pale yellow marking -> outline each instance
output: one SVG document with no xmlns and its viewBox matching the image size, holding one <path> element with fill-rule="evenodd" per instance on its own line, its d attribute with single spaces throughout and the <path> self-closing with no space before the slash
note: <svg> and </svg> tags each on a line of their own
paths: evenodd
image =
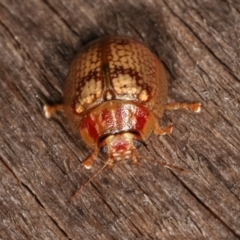
<svg viewBox="0 0 240 240">
<path fill-rule="evenodd" d="M 121 57 L 127 54 L 126 53 L 124 50 L 119 50 L 118 49 L 117 54 Z"/>
<path fill-rule="evenodd" d="M 101 60 L 99 56 L 98 47 L 93 47 L 91 50 L 86 52 L 81 55 L 82 62 L 80 70 L 82 74 L 81 78 L 82 77 L 86 76 L 90 71 L 95 70 L 100 67 Z"/>
<path fill-rule="evenodd" d="M 120 61 L 114 62 L 115 61 L 110 61 L 109 64 L 109 68 L 112 69 L 117 68 L 115 67 L 121 66 L 121 62 Z"/>
<path fill-rule="evenodd" d="M 117 94 L 121 95 L 126 93 L 130 95 L 138 94 L 141 90 L 141 87 L 138 87 L 138 86 L 135 79 L 133 78 L 128 74 L 120 74 L 116 77 L 118 78 L 113 78 L 112 80 L 114 88 Z"/>
<path fill-rule="evenodd" d="M 86 99 L 85 97 L 85 101 L 87 104 L 91 104 L 92 103 L 94 99 L 94 95 L 92 95 L 88 96 Z"/>
<path fill-rule="evenodd" d="M 113 126 L 117 126 L 118 119 L 116 117 L 116 110 L 111 110 L 111 115 L 113 123 Z"/>
<path fill-rule="evenodd" d="M 142 101 L 147 101 L 149 97 L 149 96 L 146 90 L 142 90 L 140 94 L 139 95 L 139 100 Z"/>
<path fill-rule="evenodd" d="M 51 117 L 51 113 L 50 109 L 51 107 L 49 105 L 45 104 L 43 108 L 43 111 L 46 118 L 50 118 Z"/>
<path fill-rule="evenodd" d="M 114 97 L 113 96 L 109 91 L 106 96 L 107 101 L 108 100 L 110 100 Z"/>
<path fill-rule="evenodd" d="M 129 64 L 124 61 L 122 57 L 120 60 L 121 62 L 121 66 L 125 69 L 129 69 Z"/>
<path fill-rule="evenodd" d="M 127 112 L 128 113 L 124 116 L 123 120 L 123 124 L 126 129 L 130 129 L 132 125 L 133 126 L 136 125 L 136 117 L 131 114 L 134 112 L 135 112 L 135 107 L 131 105 L 130 106 Z"/>
<path fill-rule="evenodd" d="M 82 105 L 78 103 L 75 105 L 75 109 L 77 113 L 79 113 L 83 112 L 84 109 Z"/>
<path fill-rule="evenodd" d="M 199 105 L 195 111 L 197 113 L 201 112 L 201 104 L 199 104 Z"/>
<path fill-rule="evenodd" d="M 110 46 L 111 52 L 113 56 L 112 60 L 110 60 L 110 68 L 115 68 L 116 66 L 120 66 L 126 69 L 129 68 L 135 69 L 140 75 L 140 77 L 142 76 L 141 71 L 141 65 L 139 59 L 138 53 L 138 49 L 134 48 L 131 45 L 131 52 L 130 50 L 130 46 L 131 44 L 123 46 L 114 44 Z"/>
<path fill-rule="evenodd" d="M 112 60 L 114 63 L 119 61 L 119 56 L 117 54 L 113 54 L 113 59 Z"/>
<path fill-rule="evenodd" d="M 127 68 L 129 68 L 128 63 L 128 59 L 125 55 L 125 57 L 121 57 L 120 60 L 122 63 L 127 63 Z"/>
<path fill-rule="evenodd" d="M 112 157 L 118 157 L 120 154 L 116 152 L 115 151 L 112 155 L 114 156 Z"/>
<path fill-rule="evenodd" d="M 87 81 L 81 90 L 81 94 L 78 99 L 78 100 L 81 105 L 87 104 L 91 104 L 95 99 L 94 95 L 95 93 L 98 98 L 101 95 L 102 91 L 101 86 L 101 82 L 99 81 L 95 82 L 95 79 L 91 79 L 90 81 Z"/>
</svg>

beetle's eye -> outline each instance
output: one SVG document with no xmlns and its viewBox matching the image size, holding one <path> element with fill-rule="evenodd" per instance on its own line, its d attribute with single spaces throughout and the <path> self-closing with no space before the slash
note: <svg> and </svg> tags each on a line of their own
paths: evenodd
<svg viewBox="0 0 240 240">
<path fill-rule="evenodd" d="M 105 145 L 103 145 L 100 149 L 100 150 L 103 154 L 107 154 L 108 150 L 107 146 Z"/>
<path fill-rule="evenodd" d="M 139 149 L 140 148 L 142 144 L 141 141 L 137 140 L 134 140 L 133 143 L 136 149 Z"/>
</svg>

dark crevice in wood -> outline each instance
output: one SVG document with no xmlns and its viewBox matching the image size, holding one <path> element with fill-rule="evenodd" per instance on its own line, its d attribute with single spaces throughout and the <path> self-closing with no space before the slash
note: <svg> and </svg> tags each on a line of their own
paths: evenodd
<svg viewBox="0 0 240 240">
<path fill-rule="evenodd" d="M 15 36 L 8 27 L 8 26 L 4 24 L 4 23 L 0 18 L 0 23 L 6 31 L 10 36 L 11 38 L 16 44 L 19 49 L 21 49 L 22 45 L 21 47 L 20 41 L 19 43 L 16 38 L 15 37 Z M 0 4 L 2 7 L 8 11 L 4 6 Z"/>
<path fill-rule="evenodd" d="M 31 57 L 29 53 L 26 50 L 21 43 L 22 42 L 17 41 L 17 38 L 15 36 L 8 27 L 9 26 L 6 26 L 1 20 L 0 23 L 9 34 L 13 40 L 17 45 L 18 49 L 16 49 L 16 51 L 17 53 L 19 49 L 22 50 L 24 50 L 22 51 L 26 54 L 27 58 L 31 61 L 29 62 L 35 62 Z M 22 55 L 21 53 L 21 57 L 23 57 Z M 7 10 L 8 12 L 8 9 Z"/>
<path fill-rule="evenodd" d="M 68 143 L 66 140 L 67 139 L 74 143 L 75 146 L 77 146 L 77 144 L 73 136 L 74 135 L 71 135 L 67 129 L 62 123 L 62 122 L 57 119 L 58 118 L 54 118 L 51 120 L 45 119 L 45 121 L 52 121 L 55 123 L 52 125 L 50 124 L 51 127 L 58 136 L 68 148 L 80 163 L 81 164 L 82 162 L 72 148 Z M 64 133 L 65 136 L 67 136 L 67 138 L 62 138 L 58 131 L 54 126 L 54 125 L 58 125 Z M 50 145 L 49 144 L 49 139 L 43 138 L 43 140 L 46 146 Z"/>
<path fill-rule="evenodd" d="M 70 238 L 63 228 L 60 227 L 58 223 L 53 217 L 48 214 L 47 213 L 48 216 L 59 230 L 62 232 L 65 237 L 67 237 L 67 239 L 72 240 L 72 238 Z"/>
<path fill-rule="evenodd" d="M 43 78 L 44 78 L 48 85 L 48 89 L 52 88 L 53 89 L 58 93 L 58 95 L 62 96 L 62 92 L 62 91 L 60 92 L 56 86 L 54 86 L 56 85 L 52 83 L 52 80 L 51 82 L 48 76 L 47 78 L 47 75 L 43 72 L 45 71 L 41 71 L 41 74 Z M 56 79 L 60 76 L 56 76 L 54 72 L 52 70 L 51 72 Z M 62 101 L 62 97 L 61 98 L 61 99 L 58 100 L 59 103 Z M 53 102 L 56 104 L 57 102 L 58 101 Z M 43 104 L 47 103 L 45 102 L 43 102 Z M 46 102 L 48 103 L 49 103 L 51 102 Z"/>
<path fill-rule="evenodd" d="M 16 224 L 17 229 L 27 238 L 25 239 L 31 239 L 31 238 L 23 228 L 18 224 Z M 19 236 L 18 235 L 18 237 L 19 237 Z"/>
<path fill-rule="evenodd" d="M 144 194 L 147 196 L 149 196 L 144 190 L 138 183 L 134 178 L 133 176 L 132 179 L 133 179 L 135 183 L 138 187 L 143 193 Z M 152 206 L 154 206 L 159 212 L 160 210 L 160 209 L 156 207 L 156 205 L 151 201 Z M 140 234 L 145 237 L 146 237 L 146 234 L 144 234 L 138 229 L 137 229 Z M 148 233 L 148 238 L 155 239 L 155 238 L 151 236 L 150 237 Z M 129 220 L 132 224 L 133 224 L 131 220 Z M 134 227 L 136 228 L 135 224 Z M 149 200 L 151 200 L 150 197 Z M 160 225 L 159 227 L 161 227 Z"/>
<path fill-rule="evenodd" d="M 113 209 L 109 205 L 103 197 L 99 190 L 98 189 L 94 184 L 93 182 L 90 182 L 92 186 L 96 191 L 102 200 L 107 206 L 114 215 L 115 217 L 119 218 L 119 214 L 116 214 Z M 129 221 L 139 234 L 140 235 L 143 237 L 144 235 L 141 231 L 136 225 L 137 224 L 132 223 L 134 222 L 130 220 L 124 213 L 124 212 L 121 211 L 121 214 Z"/>
<path fill-rule="evenodd" d="M 143 193 L 144 194 L 147 196 L 149 196 L 149 195 L 141 186 L 131 173 L 132 172 L 129 172 L 131 177 L 135 183 L 138 187 Z M 160 209 L 156 207 L 156 206 L 151 200 L 152 205 L 159 211 L 160 211 Z M 143 233 L 138 229 L 137 229 L 141 235 L 145 237 L 145 235 L 143 235 Z M 151 239 L 154 239 L 154 237 L 151 237 Z M 150 237 L 149 234 L 148 237 Z"/>
<path fill-rule="evenodd" d="M 16 84 L 15 82 L 7 80 L 7 77 L 5 78 L 2 76 L 3 77 L 2 80 L 6 85 L 9 91 L 13 92 L 12 93 L 23 105 L 28 106 L 30 105 L 26 95 L 24 96 L 17 85 Z M 3 75 L 5 75 L 6 74 L 3 70 Z"/>
<path fill-rule="evenodd" d="M 236 237 L 240 239 L 240 235 L 237 234 L 224 220 L 222 220 L 220 216 L 219 216 L 209 207 L 199 198 L 198 197 L 182 180 L 172 171 L 170 170 L 172 173 L 179 181 L 188 192 L 201 204 L 204 208 L 210 212 L 212 216 L 220 222 L 221 222 L 221 224 L 225 227 Z"/>
<path fill-rule="evenodd" d="M 179 39 L 176 39 L 177 43 L 181 46 L 186 53 L 189 58 L 193 64 L 196 64 L 196 60 L 195 62 L 194 60 L 189 53 L 188 49 L 179 41 L 177 40 Z"/>
<path fill-rule="evenodd" d="M 102 200 L 103 202 L 114 216 L 115 217 L 117 218 L 118 216 L 114 211 L 112 208 L 107 202 L 104 198 L 99 189 L 92 183 L 93 184 L 91 184 L 94 189 L 95 189 L 99 196 Z"/>
<path fill-rule="evenodd" d="M 2 158 L 1 156 L 0 159 L 0 160 L 2 163 L 14 178 L 16 180 L 18 184 L 21 184 L 21 182 L 18 178 L 16 174 L 14 172 L 12 168 L 11 170 L 11 168 Z"/>
<path fill-rule="evenodd" d="M 235 146 L 230 142 L 229 142 L 227 138 L 225 138 L 223 133 L 221 132 L 216 128 L 214 128 L 210 129 L 212 128 L 208 129 L 211 131 L 213 135 L 223 143 L 227 144 L 231 149 L 234 149 L 234 152 L 238 153 L 239 149 L 238 151 L 237 146 Z"/>
<path fill-rule="evenodd" d="M 64 24 L 72 33 L 78 37 L 79 37 L 78 31 L 77 33 L 71 26 L 59 13 L 47 0 L 42 0 L 55 15 L 56 13 L 56 15 Z"/>
<path fill-rule="evenodd" d="M 11 37 L 16 44 L 17 45 L 16 52 L 17 52 L 20 50 L 24 52 L 25 54 L 25 55 L 29 61 L 29 62 L 33 63 L 37 65 L 37 68 L 42 69 L 40 63 L 36 62 L 26 50 L 23 45 L 19 42 L 15 36 L 8 27 L 9 26 L 5 25 L 0 19 L 0 23 L 6 31 Z M 28 101 L 18 88 L 13 82 L 6 82 L 6 83 L 8 86 L 13 92 L 14 93 L 18 93 L 15 95 L 19 98 L 20 96 L 20 99 L 26 106 L 29 105 Z M 42 76 L 47 80 L 48 84 L 52 85 L 51 87 L 56 90 L 57 90 L 54 85 L 53 86 L 50 80 L 49 82 L 49 80 L 44 73 L 45 72 L 42 72 Z M 28 72 L 30 77 L 31 77 L 31 69 L 28 69 L 25 65 L 24 67 L 27 72 Z M 22 53 L 21 56 L 26 62 L 26 60 L 23 55 Z M 60 76 L 55 76 L 55 74 L 53 71 L 52 74 L 57 78 Z M 57 91 L 58 93 L 60 92 L 58 91 Z M 62 94 L 61 92 L 60 94 Z M 8 9 L 7 10 L 8 12 Z"/>
<path fill-rule="evenodd" d="M 229 5 L 230 6 L 235 10 L 236 10 L 236 11 L 240 16 L 240 10 L 239 12 L 238 8 L 234 8 L 231 3 L 227 2 Z M 237 1 L 236 2 L 237 4 Z"/>
<path fill-rule="evenodd" d="M 22 186 L 32 195 L 35 200 L 39 205 L 43 210 L 44 208 L 44 210 L 47 215 L 52 221 L 59 230 L 70 240 L 71 240 L 65 231 L 61 228 L 57 222 L 58 221 L 55 221 L 53 217 L 49 215 L 44 206 L 41 202 L 40 200 L 35 193 L 33 193 L 31 189 L 24 183 L 22 183 Z"/>
<path fill-rule="evenodd" d="M 171 13 L 178 19 L 183 23 L 183 24 L 199 41 L 207 50 L 220 64 L 221 62 L 221 64 L 237 82 L 240 82 L 240 80 L 226 64 L 210 49 L 203 41 L 196 33 L 181 17 L 176 14 L 166 2 L 165 0 L 163 0 L 163 1 L 168 8 Z"/>
<path fill-rule="evenodd" d="M 5 141 L 4 144 L 5 144 L 5 148 L 8 148 L 17 158 L 17 155 L 13 148 L 12 147 L 10 143 L 9 145 L 9 143 Z"/>
<path fill-rule="evenodd" d="M 131 219 L 127 218 L 128 220 L 139 234 L 140 235 L 142 236 L 140 237 L 144 237 L 144 235 L 141 231 L 137 226 L 135 223 L 134 225 L 134 223 Z M 125 215 L 125 217 L 126 217 L 126 216 Z"/>
<path fill-rule="evenodd" d="M 26 184 L 22 182 L 22 186 L 32 195 L 30 196 L 33 196 L 36 201 L 42 209 L 46 209 L 45 208 L 44 206 L 38 198 L 36 194 L 32 192 L 32 191 Z"/>
<path fill-rule="evenodd" d="M 203 160 L 205 161 L 207 166 L 211 171 L 213 176 L 215 176 L 219 181 L 220 182 L 225 186 L 226 186 L 226 190 L 227 189 L 235 196 L 238 201 L 239 201 L 239 197 L 233 192 L 232 192 L 230 188 L 229 190 L 229 185 L 226 181 L 223 175 L 220 174 L 220 173 L 214 164 L 213 165 L 211 161 L 208 161 L 207 157 L 199 153 L 200 158 L 202 155 L 202 162 Z M 225 161 L 220 158 L 219 159 L 227 165 L 229 164 L 225 162 Z M 208 182 L 209 185 L 212 185 L 210 184 L 212 183 Z M 205 181 L 207 181 L 206 178 Z M 239 203 L 240 205 L 240 202 Z"/>
<path fill-rule="evenodd" d="M 137 36 L 139 36 L 139 37 L 143 42 L 144 43 L 145 43 L 145 39 L 144 38 L 135 26 L 128 21 L 127 23 L 132 30 L 134 31 Z"/>
<path fill-rule="evenodd" d="M 191 217 L 191 220 L 194 224 L 198 230 L 202 235 L 203 237 L 204 235 L 204 234 L 202 230 L 201 231 L 201 227 L 199 227 L 199 226 Z"/>
<path fill-rule="evenodd" d="M 174 79 L 174 75 L 170 69 L 164 61 L 162 61 L 162 62 L 164 66 L 164 67 L 169 75 L 170 75 L 170 79 Z M 156 52 L 156 56 L 160 58 L 159 59 L 161 58 L 159 56 Z"/>
</svg>

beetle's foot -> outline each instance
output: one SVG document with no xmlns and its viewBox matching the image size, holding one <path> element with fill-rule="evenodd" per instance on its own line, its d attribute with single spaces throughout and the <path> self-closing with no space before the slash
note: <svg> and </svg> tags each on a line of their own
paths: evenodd
<svg viewBox="0 0 240 240">
<path fill-rule="evenodd" d="M 43 113 L 46 118 L 50 118 L 54 113 L 59 111 L 63 111 L 63 104 L 59 104 L 51 106 L 47 104 L 45 104 L 43 108 Z"/>
<path fill-rule="evenodd" d="M 177 103 L 171 103 L 166 105 L 165 108 L 167 110 L 171 110 L 184 109 L 192 111 L 197 113 L 201 111 L 201 104 L 200 102 L 192 103 L 181 103 L 175 102 Z"/>
<path fill-rule="evenodd" d="M 139 162 L 137 158 L 133 158 L 132 161 L 132 162 L 135 166 L 139 165 Z"/>
<path fill-rule="evenodd" d="M 93 160 L 90 158 L 86 158 L 88 159 L 84 160 L 84 162 L 82 162 L 81 166 L 82 168 L 91 169 Z"/>
<path fill-rule="evenodd" d="M 157 135 L 162 135 L 171 134 L 173 127 L 173 125 L 172 124 L 167 127 L 163 129 L 157 124 L 156 124 L 154 128 L 154 134 Z"/>
<path fill-rule="evenodd" d="M 98 149 L 95 149 L 89 157 L 82 162 L 82 168 L 90 169 L 92 166 L 93 160 L 97 157 L 98 153 Z"/>
<path fill-rule="evenodd" d="M 115 160 L 111 157 L 109 157 L 105 163 L 104 165 L 108 167 L 108 169 L 112 169 L 114 167 L 116 160 Z"/>
</svg>

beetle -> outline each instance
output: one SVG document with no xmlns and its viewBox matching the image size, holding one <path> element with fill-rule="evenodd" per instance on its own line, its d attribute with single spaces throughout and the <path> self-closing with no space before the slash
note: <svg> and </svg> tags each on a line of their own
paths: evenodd
<svg viewBox="0 0 240 240">
<path fill-rule="evenodd" d="M 98 39 L 85 46 L 77 55 L 72 62 L 65 83 L 63 98 L 63 103 L 53 106 L 46 104 L 44 106 L 44 114 L 48 118 L 56 111 L 63 110 L 74 132 L 79 133 L 84 142 L 92 149 L 91 155 L 82 163 L 84 167 L 88 169 L 92 166 L 93 160 L 97 158 L 99 151 L 107 155 L 107 160 L 104 166 L 112 167 L 115 162 L 127 159 L 132 160 L 134 164 L 138 162 L 137 150 L 146 140 L 152 132 L 157 135 L 164 135 L 172 132 L 173 125 L 163 128 L 158 124 L 158 119 L 161 118 L 165 110 L 186 109 L 195 112 L 200 112 L 201 106 L 200 102 L 192 103 L 173 103 L 167 104 L 168 83 L 166 74 L 163 65 L 150 49 L 143 44 L 128 37 L 120 36 L 112 36 Z"/>
</svg>

